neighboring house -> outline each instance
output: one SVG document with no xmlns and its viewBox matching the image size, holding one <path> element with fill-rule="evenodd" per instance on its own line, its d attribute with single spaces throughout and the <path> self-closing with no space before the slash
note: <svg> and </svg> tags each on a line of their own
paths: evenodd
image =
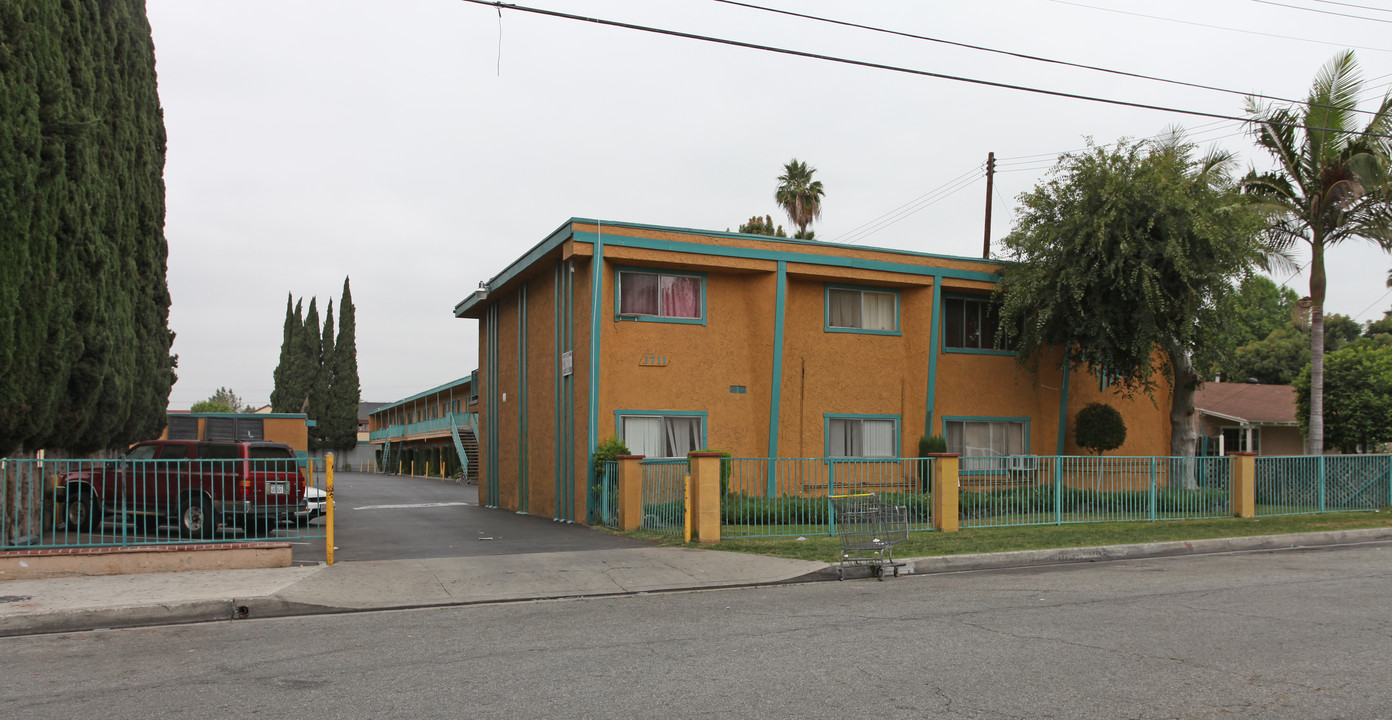
<svg viewBox="0 0 1392 720">
<path fill-rule="evenodd" d="M 1073 414 L 1090 402 L 1105 401 L 1122 411 L 1131 433 L 1118 455 L 1167 455 L 1170 435 L 1168 391 L 1127 401 L 1083 367 L 1065 375 L 1054 358 L 1045 358 L 1037 375 L 1021 367 L 1013 352 L 994 348 L 996 262 L 763 236 L 571 219 L 455 307 L 455 316 L 479 321 L 478 409 L 482 448 L 479 502 L 561 520 L 587 520 L 591 453 L 603 437 L 618 436 L 635 455 L 676 459 L 706 447 L 746 458 L 891 458 L 916 456 L 919 437 L 943 434 L 951 451 L 974 457 L 1078 453 L 1069 428 Z M 780 481 L 769 480 L 768 493 L 780 492 Z"/>
<path fill-rule="evenodd" d="M 1305 451 L 1305 439 L 1299 429 L 1295 391 L 1290 385 L 1266 385 L 1249 383 L 1205 382 L 1195 396 L 1196 430 L 1200 440 L 1199 453 L 1205 455 L 1222 455 L 1236 451 L 1253 452 L 1268 456 L 1285 456 L 1302 455 Z"/>
<path fill-rule="evenodd" d="M 446 476 L 453 477 L 464 467 L 466 478 L 475 479 L 479 453 L 476 438 L 477 417 L 475 409 L 478 401 L 474 379 L 471 375 L 391 403 L 379 404 L 369 412 L 366 427 L 377 467 L 388 472 L 410 474 L 440 476 L 442 467 Z"/>
<path fill-rule="evenodd" d="M 300 458 L 307 457 L 308 428 L 312 423 L 305 414 L 275 413 L 257 411 L 249 413 L 192 413 L 184 411 L 171 411 L 167 413 L 167 426 L 158 439 L 226 441 L 269 441 L 285 443 L 293 448 Z"/>
</svg>

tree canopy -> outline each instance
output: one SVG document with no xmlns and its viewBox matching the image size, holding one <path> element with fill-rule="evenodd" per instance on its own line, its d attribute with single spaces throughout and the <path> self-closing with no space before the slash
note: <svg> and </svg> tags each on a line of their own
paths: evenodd
<svg viewBox="0 0 1392 720">
<path fill-rule="evenodd" d="M 1327 443 L 1348 453 L 1360 448 L 1370 453 L 1375 445 L 1392 441 L 1392 344 L 1363 340 L 1326 356 L 1325 430 Z M 1311 380 L 1310 366 L 1306 367 L 1295 383 L 1302 433 L 1308 429 Z"/>
<path fill-rule="evenodd" d="M 308 439 L 310 450 L 350 450 L 357 445 L 357 414 L 360 397 L 360 387 L 356 357 L 355 316 L 349 281 L 345 278 L 341 300 L 339 324 L 336 334 L 332 299 L 328 304 L 324 322 L 320 324 L 316 298 L 312 298 L 307 311 L 301 315 L 302 302 L 288 296 L 280 360 L 273 377 L 275 385 L 271 398 L 273 412 L 304 413 L 315 422 Z"/>
<path fill-rule="evenodd" d="M 1353 51 L 1343 51 L 1323 66 L 1313 81 L 1307 100 L 1293 106 L 1277 106 L 1248 97 L 1247 112 L 1253 122 L 1256 143 L 1274 159 L 1276 167 L 1266 172 L 1251 171 L 1243 181 L 1245 191 L 1262 204 L 1272 221 L 1266 234 L 1273 247 L 1288 248 L 1303 244 L 1311 248 L 1310 275 L 1311 321 L 1310 350 L 1311 370 L 1307 452 L 1322 455 L 1324 444 L 1323 403 L 1324 322 L 1323 311 L 1327 287 L 1324 250 L 1347 239 L 1361 238 L 1392 249 L 1392 184 L 1389 180 L 1389 164 L 1392 160 L 1392 93 L 1385 94 L 1374 113 L 1364 116 L 1358 107 L 1364 84 Z"/>
<path fill-rule="evenodd" d="M 1192 363 L 1193 353 L 1225 330 L 1226 322 L 1220 310 L 1236 282 L 1261 256 L 1254 239 L 1260 220 L 1240 198 L 1228 172 L 1232 158 L 1215 153 L 1195 160 L 1194 147 L 1176 136 L 1165 143 L 1123 141 L 1111 147 L 1090 146 L 1086 151 L 1063 155 L 1048 180 L 1023 196 L 1015 230 L 1004 241 L 1011 261 L 1001 270 L 999 344 L 1016 347 L 1020 361 L 1037 367 L 1047 353 L 1058 351 L 1062 367 L 1086 367 L 1111 374 L 1124 393 L 1153 393 L 1162 378 L 1171 380 L 1171 454 L 1193 455 L 1192 399 L 1199 380 Z"/>
<path fill-rule="evenodd" d="M 786 233 L 781 225 L 775 227 L 770 214 L 762 217 L 756 215 L 752 217 L 747 221 L 739 226 L 739 233 L 754 234 L 777 237 L 787 237 Z"/>
<path fill-rule="evenodd" d="M 1074 429 L 1075 441 L 1079 446 L 1090 450 L 1099 455 L 1104 452 L 1117 449 L 1126 441 L 1127 429 L 1122 414 L 1109 404 L 1093 402 L 1087 405 L 1075 415 Z"/>
<path fill-rule="evenodd" d="M 792 223 L 799 228 L 794 237 L 802 239 L 813 239 L 814 235 L 807 228 L 815 220 L 820 218 L 822 201 L 825 194 L 821 181 L 812 180 L 817 169 L 793 158 L 784 167 L 784 173 L 778 177 L 778 185 L 773 198 L 787 213 Z"/>
</svg>

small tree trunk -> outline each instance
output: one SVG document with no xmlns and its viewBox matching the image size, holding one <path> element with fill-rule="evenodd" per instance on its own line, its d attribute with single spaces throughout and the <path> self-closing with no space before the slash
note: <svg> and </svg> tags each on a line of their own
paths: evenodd
<svg viewBox="0 0 1392 720">
<path fill-rule="evenodd" d="M 1326 291 L 1326 278 L 1322 242 L 1314 242 L 1312 246 L 1311 275 L 1311 372 L 1309 432 L 1306 445 L 1307 455 L 1322 455 L 1324 451 L 1323 402 L 1324 330 L 1323 307 Z"/>
<path fill-rule="evenodd" d="M 1171 470 L 1170 481 L 1172 487 L 1191 489 L 1197 488 L 1194 457 L 1196 441 L 1196 433 L 1193 420 L 1194 410 L 1194 398 L 1199 380 L 1192 364 L 1192 359 L 1188 352 L 1179 350 L 1170 350 L 1169 358 L 1173 372 L 1172 406 L 1170 415 L 1171 425 L 1171 438 L 1170 455 L 1184 460 L 1176 461 Z"/>
</svg>

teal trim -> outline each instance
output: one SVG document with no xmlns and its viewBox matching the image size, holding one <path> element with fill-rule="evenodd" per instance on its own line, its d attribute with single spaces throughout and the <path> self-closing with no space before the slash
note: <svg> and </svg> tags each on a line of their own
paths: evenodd
<svg viewBox="0 0 1392 720">
<path fill-rule="evenodd" d="M 997 283 L 998 274 L 991 272 L 961 270 L 879 260 L 795 252 L 721 246 L 690 242 L 659 240 L 638 237 L 610 235 L 604 242 L 613 246 L 674 252 L 695 255 L 792 262 L 813 265 L 899 273 L 917 276 L 937 276 Z M 578 242 L 595 242 L 594 233 L 576 232 L 572 238 Z M 855 246 L 838 246 L 825 243 L 812 243 L 826 247 L 845 247 L 858 250 L 871 250 Z M 919 254 L 900 253 L 920 257 L 937 257 Z M 954 260 L 968 260 L 964 258 L 950 258 Z"/>
<path fill-rule="evenodd" d="M 679 324 L 688 324 L 705 326 L 707 322 L 707 273 L 703 272 L 672 270 L 660 268 L 647 268 L 615 266 L 616 281 L 614 292 L 614 321 L 619 322 L 649 322 Z M 655 315 L 621 314 L 619 312 L 623 273 L 631 273 L 660 276 L 692 277 L 699 278 L 701 282 L 701 299 L 700 316 L 696 318 L 674 317 Z"/>
<path fill-rule="evenodd" d="M 1065 357 L 1065 363 L 1063 368 L 1060 395 L 1058 437 L 1057 441 L 1056 454 L 1062 456 L 1064 453 L 1066 436 L 1068 399 L 1071 374 L 1071 362 Z"/>
<path fill-rule="evenodd" d="M 574 350 L 575 346 L 574 311 L 574 268 L 573 261 L 569 261 L 564 272 L 567 296 L 565 312 L 566 322 L 564 347 L 572 353 L 572 373 L 564 378 L 565 404 L 563 412 L 565 416 L 565 448 L 564 503 L 561 519 L 573 521 L 574 515 L 574 500 L 576 451 Z"/>
<path fill-rule="evenodd" d="M 370 416 L 385 412 L 434 394 L 464 386 L 470 385 L 473 374 L 450 382 L 382 406 L 369 413 Z"/>
<path fill-rule="evenodd" d="M 708 416 L 706 411 L 640 410 L 627 409 L 614 411 L 615 421 L 615 433 L 621 440 L 623 436 L 622 423 L 624 417 L 699 417 L 701 421 L 701 447 L 696 449 L 706 449 L 708 445 Z"/>
<path fill-rule="evenodd" d="M 604 271 L 602 225 L 599 233 L 595 233 L 592 263 L 590 335 L 589 388 L 588 400 L 589 412 L 587 434 L 588 439 L 586 461 L 587 489 L 595 484 L 595 471 L 592 460 L 597 447 L 600 348 L 601 340 L 600 310 L 603 296 L 603 275 Z M 585 507 L 578 515 L 588 518 L 590 492 L 585 492 L 584 497 Z"/>
<path fill-rule="evenodd" d="M 941 277 L 936 277 L 933 288 L 932 315 L 930 321 L 930 342 L 928 380 L 926 399 L 924 431 L 925 436 L 932 435 L 933 417 L 935 406 L 936 377 L 937 372 L 941 331 L 942 286 Z"/>
<path fill-rule="evenodd" d="M 901 296 L 898 289 L 892 288 L 827 283 L 824 287 L 824 332 L 898 336 L 902 336 L 901 313 Z M 843 290 L 863 293 L 867 292 L 893 295 L 894 301 L 894 330 L 880 330 L 835 326 L 830 325 L 830 294 L 831 290 Z"/>
<path fill-rule="evenodd" d="M 778 445 L 783 357 L 784 331 L 786 304 L 787 262 L 779 260 L 777 268 L 774 316 L 774 329 L 770 400 L 768 458 L 778 458 Z M 776 489 L 776 477 L 770 475 L 767 480 L 766 497 L 773 497 Z"/>
<path fill-rule="evenodd" d="M 522 256 L 509 265 L 498 275 L 488 281 L 485 289 L 489 291 L 500 288 L 515 277 L 524 272 L 533 264 L 557 248 L 571 236 L 574 219 L 563 224 Z M 488 296 L 480 297 L 472 295 L 456 305 L 454 309 L 455 318 L 461 317 L 478 305 L 488 300 Z"/>
<path fill-rule="evenodd" d="M 892 460 L 900 457 L 902 419 L 900 415 L 880 414 L 831 413 L 827 413 L 823 415 L 824 421 L 824 456 L 829 459 L 836 459 L 847 458 L 855 460 L 878 459 Z M 831 456 L 829 446 L 831 433 L 830 424 L 832 420 L 892 420 L 894 424 L 894 431 L 893 435 L 894 445 L 892 455 L 886 458 L 872 457 Z"/>
<path fill-rule="evenodd" d="M 519 288 L 518 329 L 518 372 L 519 376 L 518 449 L 518 487 L 519 491 L 518 510 L 525 513 L 529 511 L 529 456 L 527 419 L 528 405 L 528 382 L 527 377 L 528 367 L 527 340 L 528 286 L 525 281 Z"/>
<path fill-rule="evenodd" d="M 955 348 L 945 346 L 941 350 L 946 353 L 968 354 L 1002 356 L 1013 357 L 1017 355 L 1016 351 L 985 349 Z"/>
<path fill-rule="evenodd" d="M 206 418 L 228 418 L 237 419 L 241 418 L 254 419 L 306 419 L 307 415 L 303 413 L 203 413 L 181 412 L 168 412 L 166 416 L 179 417 Z"/>
</svg>

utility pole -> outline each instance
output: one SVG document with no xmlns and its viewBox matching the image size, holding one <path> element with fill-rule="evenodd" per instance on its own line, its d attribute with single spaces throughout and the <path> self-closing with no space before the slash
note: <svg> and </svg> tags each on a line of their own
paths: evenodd
<svg viewBox="0 0 1392 720">
<path fill-rule="evenodd" d="M 994 152 L 989 152 L 986 167 L 986 180 L 985 227 L 983 249 L 983 259 L 989 259 L 990 252 L 991 223 L 994 167 L 995 163 Z"/>
</svg>

